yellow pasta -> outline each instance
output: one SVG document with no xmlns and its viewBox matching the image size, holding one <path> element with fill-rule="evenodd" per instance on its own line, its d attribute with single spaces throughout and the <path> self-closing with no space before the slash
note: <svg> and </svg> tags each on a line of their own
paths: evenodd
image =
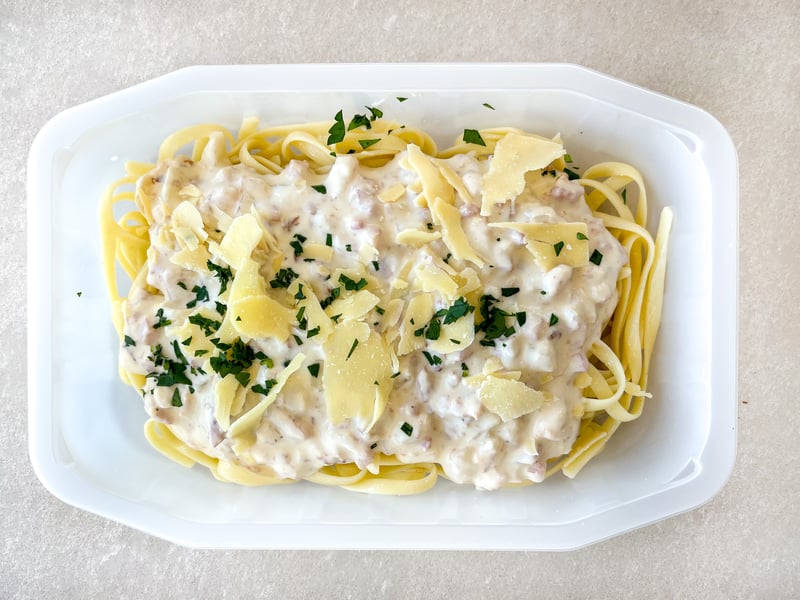
<svg viewBox="0 0 800 600">
<path fill-rule="evenodd" d="M 183 186 L 187 206 L 174 212 L 171 224 L 184 248 L 171 259 L 185 269 L 204 270 L 212 255 L 226 257 L 231 279 L 219 297 L 228 304 L 228 312 L 212 327 L 227 345 L 260 336 L 285 340 L 299 310 L 297 321 L 306 320 L 347 375 L 369 377 L 369 385 L 355 384 L 328 372 L 324 379 L 338 394 L 329 398 L 329 410 L 336 411 L 335 424 L 356 415 L 372 427 L 385 412 L 389 391 L 400 356 L 423 349 L 425 340 L 417 326 L 435 320 L 434 293 L 439 293 L 451 303 L 479 304 L 481 271 L 494 267 L 478 251 L 462 226 L 460 211 L 491 213 L 519 195 L 527 171 L 541 172 L 542 181 L 555 180 L 565 165 L 560 139 L 550 140 L 509 127 L 478 131 L 483 145 L 460 138 L 452 147 L 440 151 L 426 132 L 372 115 L 365 125 L 346 131 L 341 113 L 335 121 L 262 128 L 257 119 L 245 119 L 236 136 L 218 124 L 199 125 L 176 132 L 161 143 L 159 161 L 202 161 L 206 155 L 250 170 L 257 176 L 277 177 L 294 161 L 305 163 L 310 186 L 330 172 L 339 156 L 349 156 L 368 168 L 382 167 L 401 154 L 419 177 L 417 185 L 394 184 L 381 192 L 380 202 L 392 207 L 417 188 L 416 205 L 432 214 L 428 228 L 398 231 L 396 242 L 415 251 L 435 243 L 450 251 L 445 261 L 436 255 L 425 269 L 406 267 L 383 295 L 369 268 L 331 272 L 330 276 L 348 286 L 364 286 L 345 298 L 324 299 L 304 295 L 312 286 L 301 278 L 284 287 L 299 301 L 291 311 L 274 300 L 258 269 L 282 264 L 271 226 L 254 211 L 234 219 L 220 213 L 217 229 L 208 227 L 192 207 L 192 186 Z M 581 380 L 580 425 L 570 451 L 547 462 L 545 477 L 560 472 L 571 478 L 602 450 L 621 424 L 639 417 L 646 401 L 649 366 L 660 322 L 672 212 L 664 208 L 655 240 L 647 230 L 648 198 L 641 175 L 629 164 L 609 162 L 586 168 L 577 183 L 586 189 L 586 203 L 629 255 L 617 281 L 617 304 L 602 336 L 586 347 L 588 366 Z M 220 480 L 251 486 L 294 482 L 252 458 L 259 423 L 277 397 L 292 385 L 293 374 L 312 366 L 300 352 L 275 381 L 251 388 L 259 371 L 257 365 L 216 387 L 221 397 L 216 412 L 223 433 L 235 438 L 236 460 L 210 456 L 176 436 L 168 420 L 149 419 L 145 428 L 146 439 L 161 453 L 183 466 L 204 465 Z M 155 209 L 147 190 L 154 165 L 130 162 L 127 175 L 108 188 L 101 202 L 104 271 L 111 301 L 112 319 L 123 346 L 132 342 L 124 332 L 127 299 L 154 292 L 147 278 Z M 399 495 L 428 491 L 445 472 L 435 461 L 406 461 L 377 451 L 369 468 L 346 463 L 325 466 L 303 479 L 358 492 Z M 577 269 L 587 264 L 588 233 L 585 223 L 529 224 L 497 219 L 494 225 L 504 235 L 528 235 L 527 246 L 545 272 L 556 267 Z M 487 395 L 485 410 L 501 413 L 504 421 L 539 410 L 548 397 L 518 381 L 521 372 L 493 372 L 488 364 L 475 383 Z M 445 160 L 464 153 L 490 162 L 496 149 L 508 157 L 486 176 L 492 179 L 492 198 L 479 199 Z M 447 336 L 432 345 L 442 356 L 471 344 L 479 328 L 474 313 L 466 321 L 444 325 Z M 212 313 L 197 311 L 183 329 L 185 351 L 201 356 L 214 350 L 206 340 L 191 340 L 216 319 Z M 362 323 L 384 297 L 396 325 L 375 331 Z M 324 264 L 333 256 L 331 239 L 308 243 L 308 259 Z M 123 363 L 120 370 L 123 381 L 143 392 L 147 375 L 127 369 Z M 175 386 L 173 406 L 190 401 L 191 393 Z M 635 212 L 627 205 L 626 190 L 637 191 Z M 524 146 L 522 168 L 514 163 L 514 149 Z M 557 239 L 577 238 L 561 255 Z M 116 278 L 118 265 L 130 280 L 130 289 Z M 349 363 L 368 351 L 374 363 Z M 448 258 L 469 263 L 454 269 Z M 348 354 L 341 338 L 354 339 Z M 115 216 L 116 206 L 127 207 L 121 217 Z M 412 295 L 405 311 L 404 307 L 404 293 Z M 358 390 L 358 398 L 348 396 L 348 389 Z M 556 255 L 544 255 L 555 245 Z M 372 398 L 372 378 L 378 393 Z"/>
</svg>

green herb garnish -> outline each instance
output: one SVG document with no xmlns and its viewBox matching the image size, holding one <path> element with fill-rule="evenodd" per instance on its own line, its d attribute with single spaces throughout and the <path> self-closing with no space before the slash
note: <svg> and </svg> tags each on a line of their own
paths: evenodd
<svg viewBox="0 0 800 600">
<path fill-rule="evenodd" d="M 601 264 L 603 256 L 597 249 L 595 249 L 589 259 L 589 261 L 598 266 Z"/>
<path fill-rule="evenodd" d="M 466 143 L 470 143 L 486 147 L 486 144 L 478 130 L 470 129 L 465 129 L 463 135 L 463 141 Z"/>
<path fill-rule="evenodd" d="M 319 184 L 321 185 L 312 185 L 311 188 L 321 194 L 326 194 L 326 187 L 327 186 Z"/>
<path fill-rule="evenodd" d="M 343 119 L 343 113 L 341 109 L 335 116 L 335 122 L 328 131 L 329 135 L 326 143 L 329 145 L 340 142 L 344 139 L 345 133 L 345 127 Z"/>
</svg>

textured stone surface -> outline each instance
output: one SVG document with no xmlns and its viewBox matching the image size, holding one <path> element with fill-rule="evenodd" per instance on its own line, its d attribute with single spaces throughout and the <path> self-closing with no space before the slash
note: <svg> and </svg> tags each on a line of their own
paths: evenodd
<svg viewBox="0 0 800 600">
<path fill-rule="evenodd" d="M 789 184 L 800 137 L 800 11 L 795 0 L 679 2 L 600 1 L 589 3 L 442 1 L 381 2 L 269 1 L 166 3 L 131 0 L 120 7 L 94 2 L 0 2 L 0 200 L 3 217 L 0 221 L 0 330 L 4 359 L 0 363 L 0 489 L 2 540 L 0 598 L 74 598 L 421 597 L 797 598 L 800 594 L 797 572 L 800 553 L 798 410 L 800 344 L 797 189 Z M 697 105 L 711 112 L 730 130 L 740 159 L 739 437 L 738 464 L 725 490 L 702 508 L 584 550 L 567 554 L 411 552 L 218 552 L 186 550 L 65 505 L 50 495 L 36 479 L 27 456 L 25 337 L 25 159 L 35 133 L 51 117 L 65 108 L 188 65 L 199 64 L 364 61 L 554 61 L 579 63 Z"/>
</svg>

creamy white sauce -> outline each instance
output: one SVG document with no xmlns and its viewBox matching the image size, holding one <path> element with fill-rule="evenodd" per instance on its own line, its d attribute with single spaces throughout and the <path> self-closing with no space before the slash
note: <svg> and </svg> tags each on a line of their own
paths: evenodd
<svg viewBox="0 0 800 600">
<path fill-rule="evenodd" d="M 240 457 L 214 418 L 214 385 L 220 376 L 208 368 L 200 372 L 208 357 L 189 356 L 193 394 L 184 388 L 181 407 L 172 406 L 174 387 L 160 386 L 149 376 L 143 392 L 146 411 L 154 418 L 169 424 L 177 437 L 207 454 L 289 478 L 305 478 L 324 466 L 348 461 L 370 469 L 376 452 L 394 455 L 406 462 L 437 462 L 451 480 L 485 489 L 543 478 L 547 459 L 567 453 L 576 439 L 582 406 L 582 393 L 573 383 L 576 375 L 587 370 L 586 351 L 599 337 L 616 304 L 616 279 L 627 258 L 625 251 L 587 207 L 580 185 L 536 173 L 537 181 L 491 217 L 491 221 L 586 222 L 590 247 L 603 253 L 602 262 L 577 268 L 561 265 L 545 272 L 538 268 L 518 231 L 489 228 L 474 206 L 456 199 L 470 244 L 488 263 L 479 273 L 485 293 L 499 299 L 498 305 L 509 312 L 526 312 L 526 321 L 511 337 L 498 339 L 495 347 L 480 346 L 481 332 L 463 351 L 440 355 L 443 363 L 432 367 L 420 350 L 400 357 L 400 367 L 385 413 L 369 432 L 354 418 L 335 426 L 328 420 L 321 376 L 314 379 L 305 366 L 291 377 L 256 429 L 256 442 Z M 218 225 L 219 210 L 233 218 L 255 208 L 281 247 L 287 250 L 287 264 L 323 299 L 336 284 L 325 279 L 335 270 L 378 260 L 379 270 L 370 274 L 386 280 L 385 290 L 407 262 L 411 249 L 395 242 L 395 234 L 404 229 L 425 230 L 431 213 L 414 202 L 416 194 L 409 189 L 399 202 L 381 203 L 377 194 L 397 183 L 412 186 L 419 177 L 404 165 L 404 152 L 382 168 L 361 168 L 353 156 L 338 156 L 328 176 L 315 175 L 303 162 L 293 162 L 279 175 L 261 176 L 244 167 L 181 160 L 162 163 L 140 182 L 140 190 L 154 199 L 147 281 L 158 293 L 136 292 L 125 304 L 125 333 L 137 344 L 121 348 L 122 367 L 142 375 L 158 371 L 151 360 L 154 346 L 161 344 L 164 355 L 175 358 L 166 327 L 154 328 L 158 309 L 172 324 L 182 323 L 193 310 L 185 306 L 194 299 L 193 286 L 206 286 L 211 298 L 196 305 L 213 309 L 221 285 L 213 274 L 180 268 L 168 261 L 179 246 L 165 234 L 170 214 L 183 199 L 178 192 L 191 183 L 203 193 L 196 205 L 212 238 Z M 505 423 L 482 406 L 476 387 L 465 384 L 462 363 L 476 376 L 492 356 L 500 360 L 505 371 L 522 371 L 521 382 L 551 394 L 553 399 L 536 411 Z M 305 365 L 325 361 L 322 346 L 308 339 L 301 347 L 291 336 L 286 344 L 273 339 L 252 340 L 250 346 L 274 359 L 274 368 L 263 367 L 252 383 L 275 377 L 299 350 L 307 355 Z M 469 155 L 460 155 L 446 161 L 479 203 L 481 178 L 489 166 Z M 307 262 L 288 251 L 294 234 L 303 234 L 309 243 L 325 244 L 328 232 L 333 236 L 334 258 L 329 263 Z M 449 249 L 440 239 L 428 244 L 434 255 L 445 258 Z M 381 316 L 372 311 L 366 321 L 381 331 Z M 521 290 L 509 298 L 501 298 L 501 287 Z M 447 263 L 458 271 L 469 264 L 450 259 Z M 268 282 L 275 273 L 266 265 L 261 272 Z M 433 259 L 417 251 L 418 266 Z M 447 308 L 449 303 L 439 299 L 435 309 Z M 405 423 L 414 428 L 410 436 L 402 430 Z M 309 186 L 325 185 L 325 195 Z M 558 324 L 550 327 L 551 314 L 558 316 Z M 378 257 L 368 255 L 369 248 L 376 248 Z"/>
</svg>

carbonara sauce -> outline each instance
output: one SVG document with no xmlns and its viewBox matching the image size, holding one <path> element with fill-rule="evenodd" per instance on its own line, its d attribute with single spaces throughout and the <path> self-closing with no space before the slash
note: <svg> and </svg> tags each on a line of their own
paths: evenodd
<svg viewBox="0 0 800 600">
<path fill-rule="evenodd" d="M 553 172 L 530 171 L 524 192 L 486 217 L 480 215 L 482 181 L 491 161 L 479 161 L 469 154 L 442 160 L 463 182 L 467 199 L 458 194 L 455 201 L 468 242 L 485 263 L 482 267 L 453 257 L 440 236 L 427 242 L 398 243 L 398 234 L 406 230 L 433 233 L 431 211 L 419 199 L 419 177 L 404 151 L 383 167 L 365 168 L 352 156 L 338 156 L 328 175 L 313 174 L 303 162 L 294 161 L 280 174 L 262 176 L 242 165 L 232 166 L 212 141 L 200 162 L 183 159 L 162 162 L 139 182 L 138 192 L 151 198 L 148 292 L 141 289 L 126 301 L 122 367 L 147 377 L 142 393 L 147 412 L 190 446 L 212 456 L 284 478 L 304 478 L 327 465 L 350 462 L 369 470 L 378 451 L 406 462 L 436 462 L 450 480 L 489 490 L 514 482 L 543 480 L 547 459 L 568 452 L 576 439 L 582 410 L 582 394 L 574 379 L 587 370 L 586 351 L 599 337 L 617 302 L 616 280 L 628 256 L 586 205 L 582 187 Z M 242 391 L 244 404 L 231 423 L 265 397 L 252 386 L 274 379 L 298 353 L 304 354 L 302 367 L 289 376 L 279 394 L 250 431 L 234 437 L 215 418 L 220 375 L 210 361 L 220 350 L 194 351 L 201 328 L 193 328 L 195 340 L 188 340 L 187 317 L 200 311 L 222 322 L 227 291 L 221 295 L 222 277 L 202 265 L 176 264 L 175 256 L 184 246 L 176 237 L 172 214 L 186 201 L 198 210 L 209 241 L 220 241 L 236 216 L 255 213 L 280 250 L 258 247 L 252 252 L 265 282 L 275 281 L 281 269 L 290 269 L 320 301 L 338 287 L 341 300 L 355 294 L 336 278 L 341 269 L 351 274 L 353 283 L 362 272 L 380 303 L 359 318 L 392 349 L 393 377 L 365 384 L 389 385 L 388 402 L 373 425 L 357 416 L 332 423 L 326 402 L 324 348 L 296 318 L 285 341 L 269 337 L 244 341 L 260 359 L 254 361 Z M 521 231 L 489 227 L 488 222 L 585 223 L 590 252 L 599 251 L 603 261 L 578 267 L 561 264 L 545 270 L 537 265 Z M 436 353 L 428 323 L 402 324 L 411 297 L 428 294 L 436 311 L 449 309 L 460 300 L 473 307 L 459 318 L 479 323 L 482 310 L 506 328 L 501 335 L 478 330 L 464 347 Z M 518 382 L 543 394 L 538 408 L 505 421 L 482 402 L 481 383 L 489 378 Z M 266 285 L 268 293 L 294 314 L 298 302 L 286 288 Z M 421 277 L 433 269 L 459 284 L 459 292 L 431 289 L 438 280 Z M 159 376 L 166 364 L 185 363 L 183 386 Z M 399 354 L 397 331 L 404 326 L 415 330 L 413 351 Z M 331 259 L 308 258 L 307 247 L 332 247 Z M 478 288 L 462 295 L 464 280 L 478 281 Z M 331 314 L 333 331 L 347 322 Z M 228 267 L 212 250 L 210 260 L 221 267 Z M 214 340 L 213 327 L 202 335 Z M 353 380 L 353 390 L 366 383 Z"/>
</svg>

